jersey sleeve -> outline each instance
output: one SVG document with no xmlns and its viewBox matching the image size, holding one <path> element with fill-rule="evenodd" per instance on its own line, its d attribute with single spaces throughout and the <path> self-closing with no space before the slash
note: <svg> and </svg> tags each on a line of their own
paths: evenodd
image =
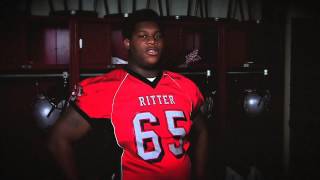
<svg viewBox="0 0 320 180">
<path fill-rule="evenodd" d="M 193 108 L 193 114 L 195 114 L 199 112 L 200 108 L 203 104 L 204 102 L 204 98 L 201 92 L 197 86 L 192 82 L 193 90 L 191 95 L 191 99 Z"/>
<path fill-rule="evenodd" d="M 77 95 L 75 100 L 74 103 L 80 110 L 83 113 L 90 118 L 95 118 L 99 119 L 110 118 L 112 102 L 112 98 L 111 95 L 112 93 L 110 89 L 106 88 L 107 86 L 108 88 L 108 83 L 100 82 L 96 79 L 89 79 L 83 81 L 79 83 L 76 92 L 77 90 Z"/>
<path fill-rule="evenodd" d="M 192 116 L 194 116 L 200 111 L 200 107 L 204 104 L 204 98 L 200 90 L 196 84 L 195 83 L 195 82 L 188 78 L 180 74 L 170 72 L 166 72 L 171 76 L 175 78 L 172 79 L 174 79 L 180 84 L 183 91 L 186 92 L 187 95 L 192 104 L 192 111 L 191 109 Z"/>
</svg>

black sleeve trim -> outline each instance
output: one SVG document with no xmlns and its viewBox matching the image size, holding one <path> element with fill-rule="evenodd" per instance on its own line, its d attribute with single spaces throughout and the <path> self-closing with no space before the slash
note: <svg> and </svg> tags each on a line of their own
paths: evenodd
<svg viewBox="0 0 320 180">
<path fill-rule="evenodd" d="M 85 120 L 92 126 L 94 126 L 93 120 L 108 120 L 108 118 L 90 118 L 84 111 L 80 109 L 78 105 L 74 102 L 70 102 L 70 105 L 83 117 L 84 117 Z"/>
<path fill-rule="evenodd" d="M 204 103 L 202 103 L 196 110 L 191 113 L 191 118 L 193 122 L 195 118 L 195 117 L 199 115 L 199 114 L 203 116 L 206 114 L 202 111 L 203 106 L 202 108 L 203 105 L 204 107 Z"/>
<path fill-rule="evenodd" d="M 199 110 L 201 109 L 197 109 L 197 110 L 192 112 L 191 114 L 191 118 L 193 122 L 194 120 L 194 119 L 198 114 L 203 113 Z"/>
</svg>

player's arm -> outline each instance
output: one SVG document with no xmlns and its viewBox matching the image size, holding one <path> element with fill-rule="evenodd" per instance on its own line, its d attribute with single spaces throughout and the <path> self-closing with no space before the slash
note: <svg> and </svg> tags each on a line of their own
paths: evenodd
<svg viewBox="0 0 320 180">
<path fill-rule="evenodd" d="M 195 147 L 194 154 L 194 161 L 195 165 L 194 172 L 197 180 L 201 180 L 205 179 L 206 175 L 206 166 L 208 154 L 208 132 L 207 127 L 205 122 L 206 120 L 205 116 L 203 112 L 198 112 L 193 119 L 194 123 L 194 129 L 196 133 L 196 138 L 194 142 L 196 144 L 192 145 Z"/>
<path fill-rule="evenodd" d="M 66 111 L 57 121 L 51 131 L 48 146 L 58 164 L 62 169 L 69 180 L 75 180 L 79 179 L 74 160 L 74 155 L 72 147 L 73 143 L 78 140 L 82 137 L 90 130 L 90 126 L 88 122 L 72 107 L 68 107 Z"/>
</svg>

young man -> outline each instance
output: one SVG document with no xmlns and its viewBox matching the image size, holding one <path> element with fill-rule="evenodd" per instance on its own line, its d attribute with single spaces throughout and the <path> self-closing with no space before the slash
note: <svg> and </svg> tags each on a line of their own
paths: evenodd
<svg viewBox="0 0 320 180">
<path fill-rule="evenodd" d="M 123 69 L 117 69 L 99 77 L 89 78 L 80 83 L 77 97 L 73 105 L 66 112 L 54 126 L 50 140 L 50 148 L 68 178 L 74 180 L 79 178 L 73 158 L 72 144 L 91 131 L 95 131 L 95 122 L 102 122 L 105 127 L 111 122 L 116 144 L 122 151 L 119 163 L 119 170 L 115 172 L 116 177 L 126 180 L 186 180 L 191 179 L 191 170 L 194 170 L 195 177 L 200 180 L 204 179 L 205 163 L 207 156 L 207 133 L 200 108 L 204 100 L 199 90 L 193 82 L 181 75 L 160 69 L 159 63 L 164 44 L 158 15 L 153 11 L 146 8 L 132 13 L 127 19 L 123 30 L 124 44 L 129 53 L 128 65 Z M 189 135 L 191 128 L 195 129 L 197 139 L 195 146 L 195 160 L 191 169 L 191 161 L 187 153 L 190 146 L 190 140 Z M 111 158 L 116 155 L 110 154 Z"/>
</svg>

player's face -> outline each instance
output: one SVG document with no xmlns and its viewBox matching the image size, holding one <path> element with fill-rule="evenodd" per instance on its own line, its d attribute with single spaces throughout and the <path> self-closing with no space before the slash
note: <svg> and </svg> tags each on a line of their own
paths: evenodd
<svg viewBox="0 0 320 180">
<path fill-rule="evenodd" d="M 125 40 L 125 46 L 129 49 L 130 57 L 130 62 L 128 63 L 133 63 L 138 66 L 142 68 L 146 68 L 148 69 L 156 67 L 160 59 L 163 47 L 163 40 L 162 35 L 160 31 L 160 29 L 157 23 L 150 21 L 144 21 L 146 22 L 141 22 L 137 24 L 136 23 L 135 29 L 130 40 L 128 39 Z"/>
</svg>

